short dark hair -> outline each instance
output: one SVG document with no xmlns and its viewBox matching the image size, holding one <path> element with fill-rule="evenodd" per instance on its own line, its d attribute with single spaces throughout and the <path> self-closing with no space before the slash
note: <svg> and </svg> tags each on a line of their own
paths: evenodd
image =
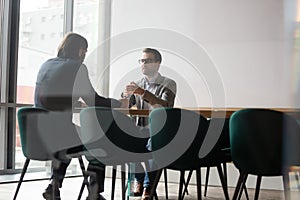
<svg viewBox="0 0 300 200">
<path fill-rule="evenodd" d="M 152 53 L 154 56 L 156 62 L 160 62 L 161 64 L 162 58 L 162 57 L 159 51 L 155 49 L 150 48 L 147 48 L 143 49 L 143 52 L 146 53 Z"/>
<path fill-rule="evenodd" d="M 65 58 L 69 58 L 78 59 L 79 57 L 79 49 L 82 48 L 87 49 L 88 47 L 88 43 L 86 39 L 82 36 L 76 33 L 75 33 L 70 32 L 65 35 L 58 48 L 58 52 L 57 56 L 60 57 Z"/>
</svg>

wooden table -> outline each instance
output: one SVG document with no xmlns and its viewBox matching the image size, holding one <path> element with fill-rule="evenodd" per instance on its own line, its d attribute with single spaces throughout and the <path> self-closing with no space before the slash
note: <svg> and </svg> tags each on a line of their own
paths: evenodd
<svg viewBox="0 0 300 200">
<path fill-rule="evenodd" d="M 183 109 L 191 110 L 196 112 L 207 118 L 216 117 L 220 117 L 229 118 L 234 112 L 245 108 L 218 108 L 198 107 L 199 108 L 191 107 L 184 107 Z M 151 110 L 130 109 L 119 108 L 115 108 L 115 110 L 117 110 L 126 114 L 134 116 L 148 116 L 151 111 Z M 268 109 L 280 111 L 295 116 L 300 116 L 300 108 L 266 108 Z"/>
<path fill-rule="evenodd" d="M 230 108 L 219 108 L 199 107 L 185 107 L 181 109 L 184 109 L 191 110 L 200 114 L 206 118 L 230 118 L 230 117 L 234 112 L 245 108 L 232 107 Z M 151 110 L 133 109 L 118 108 L 114 108 L 114 110 L 117 110 L 125 114 L 127 114 L 133 116 L 137 116 L 146 117 L 150 114 Z M 300 108 L 266 108 L 268 109 L 275 110 L 287 113 L 288 114 L 295 118 L 300 120 Z M 78 126 L 80 126 L 79 113 L 83 108 L 75 108 L 73 118 L 72 122 Z"/>
<path fill-rule="evenodd" d="M 196 108 L 190 107 L 184 107 L 183 109 L 191 110 L 198 113 L 207 118 L 229 118 L 234 112 L 240 110 L 245 108 L 216 108 L 200 107 Z M 114 108 L 114 110 L 117 110 L 125 114 L 127 114 L 133 116 L 143 116 L 147 117 L 150 114 L 151 110 L 130 109 L 118 108 Z M 269 108 L 267 109 L 275 110 L 287 113 L 291 115 L 296 116 L 299 120 L 300 118 L 300 108 Z M 130 181 L 134 179 L 133 173 L 134 175 L 134 164 L 131 163 L 129 168 L 128 175 L 128 187 L 131 188 L 131 184 L 133 183 Z M 79 108 L 75 110 L 76 114 L 76 117 L 72 120 L 76 119 L 74 123 L 80 126 L 79 123 L 79 113 L 82 109 L 83 108 Z M 132 196 L 131 190 L 129 189 L 127 193 L 127 198 L 128 200 L 130 196 Z"/>
</svg>

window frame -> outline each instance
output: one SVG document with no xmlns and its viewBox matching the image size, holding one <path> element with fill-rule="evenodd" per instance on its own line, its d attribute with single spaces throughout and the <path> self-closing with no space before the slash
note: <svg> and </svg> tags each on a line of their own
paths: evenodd
<svg viewBox="0 0 300 200">
<path fill-rule="evenodd" d="M 23 106 L 30 106 L 33 104 L 27 104 L 17 103 L 17 99 L 16 95 L 17 89 L 18 56 L 20 16 L 20 0 L 0 0 L 0 40 L 1 44 L 0 51 L 0 98 L 0 163 L 0 174 L 10 174 L 19 173 L 22 169 L 15 169 L 15 162 L 16 116 L 16 109 Z M 63 34 L 73 30 L 73 16 L 74 0 L 64 0 L 64 21 Z M 33 171 L 39 170 L 37 168 Z"/>
</svg>

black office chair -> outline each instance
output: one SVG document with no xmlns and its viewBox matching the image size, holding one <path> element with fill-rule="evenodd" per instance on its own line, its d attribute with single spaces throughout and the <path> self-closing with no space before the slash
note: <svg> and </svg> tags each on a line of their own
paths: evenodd
<svg viewBox="0 0 300 200">
<path fill-rule="evenodd" d="M 231 152 L 234 165 L 236 166 L 240 173 L 233 199 L 239 199 L 241 195 L 241 186 L 245 184 L 249 174 L 256 175 L 257 177 L 256 189 L 254 199 L 258 200 L 262 176 L 283 176 L 283 180 L 286 199 L 289 199 L 289 184 L 288 171 L 283 164 L 283 142 L 286 131 L 285 126 L 287 120 L 291 122 L 288 116 L 281 112 L 267 109 L 256 109 L 245 109 L 235 112 L 230 119 L 230 134 Z"/>
<path fill-rule="evenodd" d="M 52 129 L 49 128 L 55 126 L 53 119 L 50 115 L 51 112 L 45 109 L 36 107 L 23 107 L 18 110 L 17 115 L 20 133 L 21 143 L 23 153 L 26 158 L 18 184 L 14 196 L 14 200 L 16 199 L 20 188 L 23 181 L 24 176 L 27 170 L 30 160 L 46 161 L 53 160 L 57 160 L 57 158 L 54 154 L 52 146 L 58 146 L 53 142 L 57 143 L 58 138 L 54 138 L 53 140 L 48 140 L 51 136 Z M 73 156 L 78 158 L 82 172 L 85 173 L 85 167 L 81 156 L 77 154 Z M 45 140 L 45 134 L 50 134 Z M 51 123 L 51 126 L 47 125 L 46 127 L 43 125 Z M 54 131 L 58 131 L 57 126 Z"/>
<path fill-rule="evenodd" d="M 185 171 L 195 170 L 196 172 L 197 183 L 198 199 L 201 199 L 201 174 L 200 167 L 216 166 L 217 167 L 225 197 L 225 199 L 229 199 L 227 188 L 222 170 L 221 164 L 224 158 L 224 152 L 221 151 L 221 148 L 217 143 L 213 148 L 205 157 L 199 159 L 199 152 L 209 127 L 209 122 L 202 116 L 192 111 L 176 108 L 159 108 L 152 111 L 149 116 L 149 122 L 152 145 L 152 151 L 154 163 L 158 172 L 153 185 L 153 189 L 151 192 L 150 200 L 152 198 L 161 174 L 164 168 L 176 170 L 180 170 L 180 178 L 178 199 L 184 199 L 184 194 L 183 190 L 184 174 Z M 187 179 L 187 186 L 189 182 Z"/>
<path fill-rule="evenodd" d="M 146 144 L 144 139 L 140 138 L 141 131 L 129 117 L 119 111 L 103 107 L 91 107 L 85 109 L 80 112 L 81 138 L 85 147 L 87 152 L 85 154 L 87 159 L 95 163 L 100 162 L 104 164 L 113 166 L 114 171 L 115 167 L 121 165 L 122 166 L 122 199 L 125 200 L 126 187 L 125 180 L 125 168 L 124 166 L 130 163 L 146 162 L 151 158 L 151 154 L 146 149 Z M 114 200 L 114 194 L 115 172 L 113 172 L 112 183 L 112 188 L 111 199 Z M 83 183 L 82 187 L 84 188 L 85 184 Z"/>
</svg>

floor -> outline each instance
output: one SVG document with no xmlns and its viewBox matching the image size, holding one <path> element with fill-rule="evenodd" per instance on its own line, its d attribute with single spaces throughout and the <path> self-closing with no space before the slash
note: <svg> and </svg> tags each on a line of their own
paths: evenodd
<svg viewBox="0 0 300 200">
<path fill-rule="evenodd" d="M 24 182 L 21 187 L 18 197 L 19 200 L 39 200 L 43 199 L 41 194 L 48 183 L 47 179 L 40 181 L 36 181 Z M 61 194 L 62 200 L 72 200 L 76 199 L 82 182 L 82 177 L 77 177 L 75 178 L 66 178 L 64 182 L 63 187 L 61 190 Z M 15 183 L 8 184 L 0 184 L 0 200 L 11 200 L 17 184 Z M 282 191 L 274 190 L 261 190 L 259 199 L 266 200 L 279 200 L 284 199 Z M 207 197 L 203 197 L 203 200 L 223 200 L 224 198 L 222 188 L 218 187 L 209 187 Z M 169 190 L 169 199 L 172 200 L 178 199 L 177 198 L 178 185 L 170 182 L 168 186 Z M 189 195 L 186 196 L 185 200 L 196 200 L 196 189 L 195 185 L 189 185 Z M 105 198 L 110 199 L 110 192 L 111 179 L 107 177 L 106 182 L 106 189 L 103 195 Z M 164 195 L 165 195 L 164 186 L 163 184 L 159 184 L 157 192 L 160 200 L 162 199 L 166 199 Z M 116 194 L 115 199 L 118 200 L 120 199 L 120 181 L 118 178 L 116 185 Z M 299 191 L 294 191 L 292 194 L 292 200 L 300 199 Z M 253 199 L 254 189 L 247 189 L 251 199 Z M 229 188 L 229 193 L 231 199 L 235 188 Z M 87 190 L 85 190 L 82 199 L 84 199 L 87 195 Z M 132 197 L 129 199 L 135 200 L 139 200 L 139 197 Z M 242 199 L 245 199 L 244 195 Z M 202 190 L 204 189 L 202 186 Z"/>
</svg>

